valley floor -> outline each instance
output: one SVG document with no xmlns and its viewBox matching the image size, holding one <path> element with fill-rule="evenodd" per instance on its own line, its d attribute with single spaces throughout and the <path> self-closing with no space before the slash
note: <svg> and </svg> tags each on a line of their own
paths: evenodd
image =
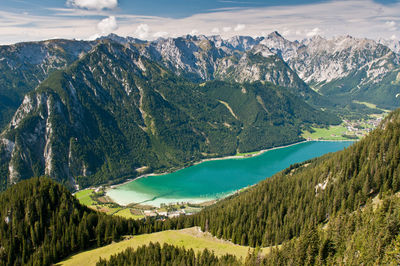
<svg viewBox="0 0 400 266">
<path fill-rule="evenodd" d="M 370 132 L 377 127 L 382 120 L 387 114 L 387 112 L 380 114 L 370 115 L 369 119 L 354 120 L 343 120 L 342 124 L 335 126 L 331 126 L 324 128 L 316 127 L 312 127 L 313 132 L 304 131 L 302 135 L 304 139 L 311 140 L 330 140 L 334 141 L 345 140 L 357 140 L 362 138 L 366 136 Z"/>
<path fill-rule="evenodd" d="M 247 246 L 242 246 L 234 244 L 229 241 L 222 240 L 212 236 L 211 234 L 202 232 L 198 226 L 180 230 L 171 230 L 149 234 L 140 235 L 127 237 L 125 240 L 105 246 L 76 254 L 61 262 L 55 265 L 95 265 L 99 258 L 108 259 L 113 255 L 123 251 L 129 247 L 136 248 L 139 246 L 146 245 L 152 242 L 158 242 L 161 244 L 166 243 L 188 249 L 192 249 L 196 252 L 201 251 L 207 248 L 218 256 L 224 255 L 228 253 L 236 256 L 239 258 L 245 259 L 249 252 L 252 252 L 253 249 Z M 262 248 L 261 251 L 263 254 L 267 254 L 270 248 Z"/>
<path fill-rule="evenodd" d="M 129 180 L 121 184 L 112 186 L 104 186 L 82 190 L 75 193 L 75 197 L 80 201 L 80 203 L 94 210 L 102 212 L 110 215 L 121 216 L 125 218 L 141 219 L 149 216 L 154 217 L 158 217 L 158 219 L 170 218 L 181 215 L 188 215 L 196 213 L 206 206 L 213 204 L 219 200 L 211 200 L 196 204 L 192 203 L 192 204 L 183 202 L 179 203 L 169 203 L 161 204 L 161 206 L 155 207 L 144 203 L 123 205 L 117 203 L 106 193 L 111 189 L 133 181 Z M 302 143 L 308 141 L 302 141 L 296 143 L 248 153 L 239 153 L 233 156 L 206 159 L 194 164 L 198 164 L 205 161 L 209 161 L 231 159 L 238 159 L 258 156 L 268 151 L 278 149 L 284 148 Z M 347 139 L 337 139 L 334 141 L 341 141 Z"/>
</svg>

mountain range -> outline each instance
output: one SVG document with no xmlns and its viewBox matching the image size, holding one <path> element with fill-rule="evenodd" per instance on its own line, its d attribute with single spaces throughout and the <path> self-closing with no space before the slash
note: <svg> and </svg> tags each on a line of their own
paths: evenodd
<svg viewBox="0 0 400 266">
<path fill-rule="evenodd" d="M 111 35 L 92 41 L 56 40 L 0 46 L 0 69 L 3 74 L 0 78 L 0 123 L 4 130 L 0 136 L 0 158 L 1 190 L 22 179 L 46 174 L 71 187 L 121 181 L 143 173 L 168 171 L 186 166 L 200 159 L 253 151 L 295 142 L 301 140 L 301 131 L 313 125 L 339 124 L 340 120 L 336 115 L 344 115 L 354 111 L 360 115 L 378 111 L 358 103 L 366 102 L 390 109 L 397 107 L 397 84 L 400 79 L 399 54 L 379 42 L 345 36 L 327 40 L 317 36 L 303 41 L 289 41 L 274 31 L 267 36 L 257 38 L 238 36 L 225 40 L 218 36 L 185 36 L 177 38 L 159 39 L 151 42 Z"/>
<path fill-rule="evenodd" d="M 118 181 L 141 174 L 143 170 L 159 172 L 185 166 L 202 158 L 214 157 L 258 150 L 299 141 L 301 132 L 307 125 L 340 123 L 339 119 L 331 114 L 315 109 L 284 88 L 268 83 L 257 82 L 249 83 L 235 83 L 214 80 L 199 84 L 178 76 L 166 68 L 150 60 L 124 45 L 106 40 L 89 51 L 86 55 L 63 70 L 55 71 L 33 91 L 27 94 L 8 126 L 1 135 L 1 172 L 3 188 L 22 179 L 45 174 L 69 186 L 79 184 L 83 186 Z"/>
<path fill-rule="evenodd" d="M 124 38 L 113 34 L 91 41 L 56 40 L 22 43 L 0 46 L 0 69 L 3 74 L 0 78 L 0 126 L 4 127 L 11 119 L 26 93 L 33 90 L 55 70 L 66 67 L 103 40 L 110 40 L 126 46 L 147 58 L 163 65 L 176 74 L 190 79 L 196 82 L 202 82 L 215 79 L 241 82 L 246 81 L 268 81 L 288 88 L 306 98 L 319 98 L 313 101 L 318 105 L 329 105 L 318 95 L 326 95 L 340 105 L 351 104 L 353 100 L 370 102 L 386 108 L 394 108 L 398 106 L 396 99 L 399 68 L 399 53 L 395 42 L 382 40 L 378 41 L 343 36 L 328 40 L 318 36 L 302 41 L 290 41 L 281 36 L 278 32 L 274 32 L 265 37 L 256 37 L 237 36 L 226 40 L 218 36 L 193 36 L 189 35 L 177 38 L 159 39 L 155 41 L 145 41 L 128 37 Z"/>
</svg>

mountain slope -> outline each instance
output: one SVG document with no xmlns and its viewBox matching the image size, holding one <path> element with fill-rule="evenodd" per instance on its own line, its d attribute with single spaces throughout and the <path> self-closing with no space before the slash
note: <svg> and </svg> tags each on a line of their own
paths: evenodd
<svg viewBox="0 0 400 266">
<path fill-rule="evenodd" d="M 254 81 L 269 82 L 279 85 L 286 88 L 292 93 L 306 100 L 307 102 L 316 106 L 331 106 L 332 104 L 325 98 L 314 91 L 305 83 L 298 76 L 280 57 L 276 55 L 267 47 L 263 45 L 259 45 L 248 51 L 241 53 L 235 53 L 231 56 L 228 56 L 218 60 L 217 68 L 214 77 L 215 79 L 239 82 L 256 82 Z"/>
<path fill-rule="evenodd" d="M 51 73 L 55 70 L 65 67 L 78 59 L 81 54 L 89 51 L 94 44 L 93 42 L 65 40 L 51 40 L 47 41 L 22 43 L 0 46 L 0 70 L 2 74 L 0 77 L 0 128 L 2 128 L 10 121 L 12 116 L 22 101 L 25 94 L 31 91 Z"/>
<path fill-rule="evenodd" d="M 227 58 L 239 53 L 243 56 L 245 51 L 257 42 L 250 37 L 238 37 L 236 41 L 225 42 L 218 36 L 207 37 L 203 36 L 187 36 L 175 38 L 161 39 L 151 42 L 144 41 L 129 37 L 125 38 L 112 34 L 94 41 L 53 40 L 38 42 L 31 42 L 0 46 L 0 69 L 3 74 L 0 78 L 0 128 L 4 127 L 10 120 L 13 114 L 21 103 L 25 94 L 31 91 L 45 79 L 55 70 L 64 68 L 88 52 L 92 47 L 105 40 L 116 42 L 128 46 L 142 55 L 165 66 L 176 74 L 197 82 L 212 80 L 216 78 L 215 73 L 224 71 Z M 254 81 L 259 80 L 272 82 L 277 85 L 295 88 L 303 88 L 305 84 L 298 79 L 297 75 L 286 66 L 282 68 L 282 62 L 277 62 L 280 66 L 276 66 L 273 74 L 263 73 L 263 75 L 238 76 L 237 81 Z M 268 71 L 274 68 L 274 61 L 280 61 L 276 59 L 265 63 L 269 66 Z M 226 80 L 231 78 L 218 75 L 218 79 Z M 247 68 L 258 67 L 252 65 L 249 60 Z M 280 79 L 276 76 L 287 76 L 291 78 Z M 243 44 L 247 40 L 249 44 Z"/>
<path fill-rule="evenodd" d="M 311 104 L 321 107 L 332 107 L 332 102 L 341 107 L 351 105 L 354 100 L 374 103 L 387 108 L 393 108 L 399 105 L 396 99 L 400 68 L 398 55 L 386 46 L 371 40 L 353 38 L 345 35 L 328 41 L 318 36 L 301 42 L 287 40 L 278 33 L 274 32 L 267 36 L 255 38 L 244 36 L 237 36 L 224 41 L 220 36 L 186 36 L 175 38 L 161 39 L 151 42 L 111 35 L 89 42 L 82 41 L 52 40 L 40 42 L 22 43 L 0 47 L 0 69 L 3 74 L 0 78 L 0 128 L 8 123 L 27 92 L 31 91 L 53 71 L 68 66 L 80 56 L 86 53 L 95 45 L 105 40 L 120 43 L 139 53 L 143 56 L 164 66 L 176 74 L 196 82 L 202 82 L 216 79 L 223 80 L 233 80 L 237 82 L 250 81 L 267 81 L 291 89 L 291 92 L 307 100 Z M 318 93 L 311 90 L 309 86 L 313 87 Z M 390 43 L 382 42 L 394 48 Z"/>
<path fill-rule="evenodd" d="M 399 261 L 400 249 L 399 251 L 400 237 L 399 232 L 400 226 L 398 218 L 400 214 L 400 202 L 398 194 L 390 196 L 382 196 L 382 199 L 374 198 L 374 200 L 369 200 L 366 205 L 361 208 L 350 213 L 340 214 L 330 219 L 329 223 L 323 226 L 312 226 L 304 231 L 299 237 L 282 245 L 281 249 L 272 249 L 272 252 L 263 258 L 256 254 L 253 255 L 251 261 L 260 261 L 260 265 L 397 265 Z"/>
<path fill-rule="evenodd" d="M 144 45 L 125 39 L 122 43 L 132 43 L 133 49 L 137 49 L 141 54 L 150 59 L 162 64 L 176 74 L 180 75 L 197 82 L 213 80 L 226 80 L 238 82 L 245 82 L 264 81 L 271 82 L 277 85 L 291 89 L 292 93 L 308 100 L 316 98 L 320 98 L 320 96 L 309 88 L 285 62 L 271 51 L 257 39 L 244 36 L 238 36 L 229 40 L 223 40 L 218 36 L 192 36 L 188 35 L 184 37 L 161 39 Z M 110 39 L 115 39 L 112 35 Z"/>
<path fill-rule="evenodd" d="M 398 77 L 400 71 L 399 56 L 387 47 L 372 40 L 364 39 L 357 39 L 350 36 L 344 36 L 329 40 L 317 36 L 303 42 L 303 46 L 300 46 L 295 55 L 287 55 L 287 62 L 292 69 L 308 84 L 322 94 L 338 102 L 356 100 L 370 102 L 384 107 L 391 108 L 399 106 L 395 98 L 398 91 L 397 85 Z"/>
<path fill-rule="evenodd" d="M 313 123 L 324 124 L 338 123 L 336 117 L 314 109 L 282 88 L 278 88 L 271 84 L 251 83 L 241 84 L 216 81 L 203 84 L 195 84 L 177 76 L 161 66 L 143 57 L 128 47 L 106 41 L 93 48 L 88 54 L 65 70 L 54 73 L 35 90 L 27 95 L 7 128 L 1 135 L 1 160 L 2 188 L 26 178 L 46 174 L 69 186 L 79 184 L 84 186 L 112 181 L 120 181 L 140 174 L 136 169 L 140 168 L 160 172 L 187 165 L 202 158 L 219 156 L 257 150 L 299 141 L 302 127 Z"/>
</svg>

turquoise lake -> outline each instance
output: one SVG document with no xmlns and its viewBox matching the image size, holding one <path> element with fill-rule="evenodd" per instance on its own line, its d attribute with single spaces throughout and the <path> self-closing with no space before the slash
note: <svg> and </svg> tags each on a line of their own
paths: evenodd
<svg viewBox="0 0 400 266">
<path fill-rule="evenodd" d="M 162 203 L 188 202 L 197 203 L 224 197 L 242 188 L 255 184 L 264 179 L 286 168 L 292 164 L 301 162 L 330 152 L 334 152 L 345 148 L 352 144 L 352 142 L 346 141 L 311 141 L 267 151 L 257 156 L 245 158 L 225 159 L 202 162 L 202 163 L 167 174 L 140 178 L 107 191 L 107 195 L 119 204 L 124 205 L 131 203 L 140 203 L 148 205 L 158 206 Z"/>
</svg>

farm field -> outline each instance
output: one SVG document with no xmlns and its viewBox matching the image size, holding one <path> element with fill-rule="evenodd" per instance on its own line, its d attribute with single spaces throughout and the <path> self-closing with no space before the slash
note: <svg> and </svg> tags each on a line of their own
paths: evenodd
<svg viewBox="0 0 400 266">
<path fill-rule="evenodd" d="M 311 132 L 313 133 L 307 131 L 303 132 L 302 136 L 306 139 L 319 140 L 348 140 L 348 138 L 341 136 L 347 132 L 347 128 L 342 125 L 338 125 L 340 126 L 331 126 L 328 128 L 319 128 L 313 127 L 314 132 Z"/>
</svg>

